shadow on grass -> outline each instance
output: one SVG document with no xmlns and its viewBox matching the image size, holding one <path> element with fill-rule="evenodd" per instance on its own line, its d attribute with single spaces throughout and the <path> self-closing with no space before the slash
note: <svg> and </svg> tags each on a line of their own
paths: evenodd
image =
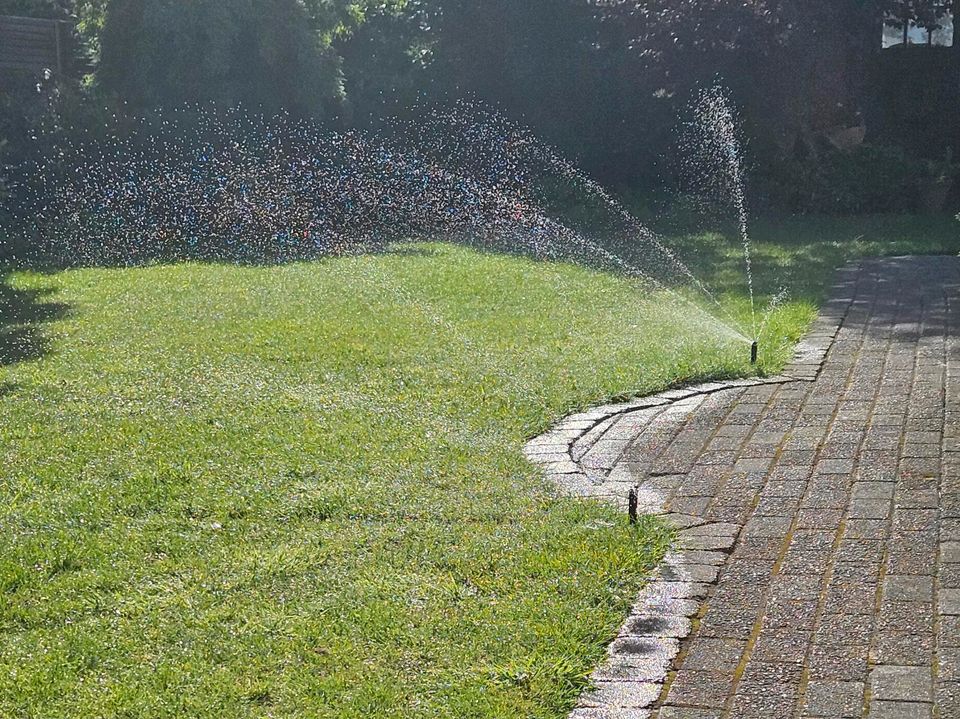
<svg viewBox="0 0 960 719">
<path fill-rule="evenodd" d="M 844 265 L 862 258 L 904 255 L 957 255 L 960 251 L 960 223 L 951 215 L 917 215 L 898 214 L 838 217 L 820 216 L 790 216 L 761 218 L 752 224 L 752 255 L 754 288 L 759 297 L 772 296 L 782 288 L 788 289 L 790 299 L 819 304 L 828 294 L 835 271 Z M 693 272 L 721 293 L 744 296 L 746 288 L 743 252 L 736 231 L 727 230 L 714 232 L 690 232 L 671 237 L 671 246 L 675 247 L 679 256 L 687 260 Z"/>
<path fill-rule="evenodd" d="M 8 272 L 0 275 L 0 366 L 7 366 L 38 359 L 52 352 L 51 344 L 42 327 L 45 323 L 64 318 L 69 314 L 70 308 L 67 304 L 48 300 L 53 291 L 49 289 L 23 289 L 12 286 Z M 0 398 L 14 389 L 10 384 L 0 384 Z"/>
<path fill-rule="evenodd" d="M 631 273 L 633 267 L 664 287 L 679 287 L 691 284 L 691 276 L 719 295 L 732 299 L 745 299 L 748 293 L 742 245 L 735 225 L 713 223 L 709 229 L 700 220 L 688 225 L 653 226 L 657 240 L 682 262 L 682 267 L 648 241 L 620 232 L 614 236 L 602 229 L 583 229 L 583 237 L 602 251 L 596 252 L 583 245 L 557 248 L 547 256 L 537 251 L 538 236 L 527 237 L 522 227 L 503 236 L 461 233 L 432 237 L 382 238 L 335 253 L 321 251 L 283 256 L 218 254 L 213 247 L 202 253 L 162 257 L 142 257 L 138 265 L 190 262 L 247 266 L 277 266 L 301 261 L 323 262 L 351 255 L 433 256 L 438 251 L 418 243 L 446 241 L 484 253 L 512 255 L 534 260 L 560 261 L 599 270 Z M 855 216 L 769 216 L 752 221 L 754 289 L 761 303 L 785 287 L 791 299 L 820 303 L 828 290 L 835 269 L 859 257 L 907 254 L 957 254 L 960 250 L 960 224 L 951 215 L 917 215 L 894 214 Z M 16 312 L 63 313 L 67 308 L 42 302 L 40 297 L 18 297 L 0 276 L 0 332 L 3 336 L 0 363 L 7 364 L 46 352 L 38 327 L 45 317 L 15 319 Z M 28 263 L 35 271 L 52 273 L 78 265 L 76 261 L 37 260 Z M 104 259 L 79 263 L 86 267 L 130 267 L 129 258 Z M 616 266 L 605 250 L 626 264 Z"/>
<path fill-rule="evenodd" d="M 756 219 L 751 226 L 752 279 L 757 302 L 763 306 L 784 288 L 789 299 L 818 305 L 826 298 L 836 269 L 861 258 L 903 255 L 957 255 L 960 251 L 960 223 L 951 215 L 924 215 L 894 214 L 851 216 L 769 216 Z M 620 271 L 633 266 L 664 287 L 690 286 L 694 277 L 719 297 L 745 301 L 749 294 L 742 240 L 735 225 L 706 222 L 699 227 L 653 226 L 656 240 L 679 260 L 679 265 L 650 242 L 621 233 L 614 236 L 586 231 L 584 235 L 626 264 L 619 268 L 588 253 L 571 247 L 548 258 L 601 270 Z M 456 241 L 478 251 L 542 259 L 523 242 L 461 238 Z"/>
</svg>

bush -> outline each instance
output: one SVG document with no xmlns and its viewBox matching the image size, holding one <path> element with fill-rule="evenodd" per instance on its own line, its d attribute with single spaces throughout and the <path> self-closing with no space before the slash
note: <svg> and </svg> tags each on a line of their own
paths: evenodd
<svg viewBox="0 0 960 719">
<path fill-rule="evenodd" d="M 901 148 L 869 145 L 864 145 L 851 152 L 829 151 L 798 161 L 774 163 L 766 183 L 775 203 L 784 204 L 795 210 L 845 214 L 914 211 L 918 208 L 922 189 L 929 180 L 929 169 L 925 163 L 907 157 Z"/>
<path fill-rule="evenodd" d="M 228 106 L 239 104 L 262 108 L 268 114 L 283 110 L 302 116 L 320 116 L 341 101 L 342 92 L 340 61 L 330 48 L 322 48 L 318 32 L 301 3 L 296 0 L 194 0 L 188 3 L 165 0 L 115 0 L 109 5 L 100 40 L 101 54 L 97 78 L 100 86 L 129 104 L 135 110 L 213 101 Z"/>
</svg>

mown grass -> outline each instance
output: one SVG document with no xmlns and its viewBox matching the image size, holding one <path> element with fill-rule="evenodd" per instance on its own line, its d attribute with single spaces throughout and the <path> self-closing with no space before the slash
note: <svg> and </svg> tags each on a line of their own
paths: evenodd
<svg viewBox="0 0 960 719">
<path fill-rule="evenodd" d="M 680 382 L 750 373 L 745 344 L 706 332 L 695 314 L 612 275 L 564 264 L 548 264 L 443 245 L 419 245 L 384 254 L 266 268 L 189 264 L 128 269 L 80 269 L 55 273 L 15 272 L 4 281 L 0 364 L 0 717 L 560 717 L 571 705 L 670 534 L 652 520 L 633 528 L 608 507 L 559 498 L 520 454 L 523 442 L 566 413 L 608 398 L 650 392 Z M 759 295 L 772 292 L 774 270 L 783 270 L 800 290 L 771 322 L 760 371 L 776 371 L 811 318 L 833 267 L 847 257 L 891 248 L 864 228 L 865 239 L 849 242 L 847 225 L 810 222 L 759 228 L 756 261 Z M 731 240 L 705 235 L 678 239 L 717 286 L 728 309 L 743 320 L 748 312 Z M 904 238 L 901 251 L 960 249 L 952 224 Z"/>
</svg>

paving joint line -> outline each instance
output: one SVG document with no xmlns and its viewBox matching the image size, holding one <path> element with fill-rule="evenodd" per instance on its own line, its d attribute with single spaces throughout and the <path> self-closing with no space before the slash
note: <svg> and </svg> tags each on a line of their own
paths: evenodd
<svg viewBox="0 0 960 719">
<path fill-rule="evenodd" d="M 584 719 L 602 716 L 607 708 L 638 709 L 630 717 L 650 716 L 643 708 L 658 705 L 671 680 L 671 667 L 680 652 L 680 642 L 697 628 L 717 583 L 718 576 L 740 538 L 745 524 L 756 508 L 764 484 L 757 489 L 751 508 L 740 523 L 710 522 L 706 517 L 678 515 L 659 507 L 644 507 L 648 513 L 660 514 L 680 530 L 681 546 L 669 553 L 653 579 L 642 592 L 618 637 L 644 639 L 667 649 L 661 670 L 646 681 L 620 682 L 620 689 L 630 689 L 634 696 L 620 698 L 585 694 L 571 716 Z M 825 303 L 806 338 L 799 343 L 793 360 L 780 376 L 709 383 L 664 392 L 648 397 L 574 414 L 526 445 L 525 452 L 530 461 L 540 465 L 563 493 L 574 496 L 598 496 L 596 489 L 601 487 L 627 451 L 622 448 L 598 482 L 591 479 L 589 473 L 573 455 L 578 442 L 604 424 L 608 423 L 582 455 L 582 459 L 626 416 L 648 410 L 654 410 L 646 426 L 651 426 L 675 405 L 699 397 L 698 409 L 709 396 L 738 388 L 744 393 L 757 386 L 776 386 L 765 399 L 764 417 L 783 388 L 795 383 L 813 383 L 820 377 L 829 353 L 855 300 L 862 270 L 860 263 L 838 270 L 838 277 L 848 280 L 833 287 L 843 294 Z M 629 621 L 651 611 L 666 608 L 675 613 L 666 615 L 686 629 L 640 637 L 630 633 Z M 732 538 L 722 532 L 715 537 L 697 534 L 685 536 L 693 528 L 721 528 L 735 527 Z M 608 655 L 608 662 L 593 673 L 594 686 L 602 683 L 603 670 L 619 659 L 615 640 Z M 678 425 L 659 453 L 667 451 L 689 421 L 689 417 Z M 754 421 L 747 435 L 740 440 L 739 458 L 757 430 L 758 421 Z M 714 567 L 713 578 L 703 582 L 693 573 Z M 640 429 L 628 444 L 636 441 L 646 430 Z M 849 291 L 851 274 L 855 279 L 853 292 Z M 711 439 L 705 440 L 701 451 L 706 451 Z M 767 476 L 773 465 L 772 459 L 766 469 Z M 789 431 L 777 443 L 781 446 Z"/>
</svg>

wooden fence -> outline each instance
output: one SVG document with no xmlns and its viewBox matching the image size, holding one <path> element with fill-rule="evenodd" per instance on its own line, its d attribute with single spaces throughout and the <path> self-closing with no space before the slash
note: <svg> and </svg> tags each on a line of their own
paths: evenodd
<svg viewBox="0 0 960 719">
<path fill-rule="evenodd" d="M 37 72 L 48 69 L 59 74 L 63 72 L 65 63 L 69 28 L 66 22 L 55 20 L 0 15 L 0 74 L 5 74 L 10 71 L 20 71 Z"/>
</svg>

